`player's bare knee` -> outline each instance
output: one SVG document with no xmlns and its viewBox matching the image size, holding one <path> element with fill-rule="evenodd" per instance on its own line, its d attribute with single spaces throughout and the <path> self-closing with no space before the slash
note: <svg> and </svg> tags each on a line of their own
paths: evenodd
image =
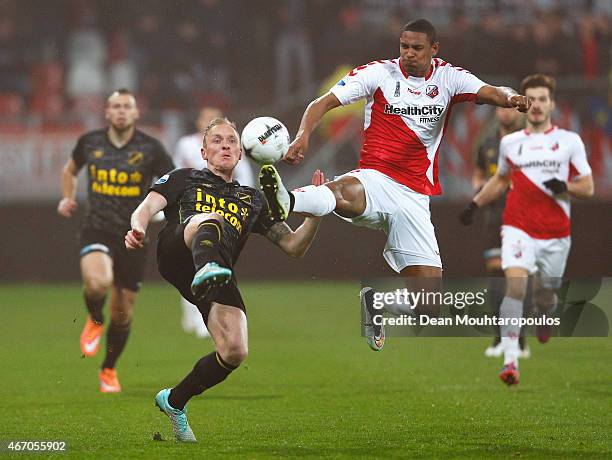
<svg viewBox="0 0 612 460">
<path fill-rule="evenodd" d="M 113 324 L 121 326 L 125 325 L 131 322 L 133 315 L 133 309 L 131 308 L 116 307 L 111 305 L 111 320 Z"/>
<path fill-rule="evenodd" d="M 84 278 L 84 286 L 85 294 L 89 296 L 96 297 L 101 297 L 105 295 L 107 291 L 110 287 L 112 283 L 112 278 L 110 279 L 104 275 L 92 274 Z"/>
<path fill-rule="evenodd" d="M 525 284 L 517 282 L 508 282 L 506 289 L 506 296 L 514 299 L 523 301 L 525 297 L 527 288 L 526 283 Z"/>
<path fill-rule="evenodd" d="M 526 295 L 529 279 L 529 275 L 528 271 L 520 267 L 510 267 L 505 270 L 506 286 L 506 296 L 518 300 L 523 301 Z"/>
<path fill-rule="evenodd" d="M 132 312 L 114 311 L 111 314 L 111 323 L 117 326 L 125 326 L 129 324 L 131 322 L 132 318 Z"/>
<path fill-rule="evenodd" d="M 365 193 L 362 183 L 356 178 L 351 176 L 347 176 L 325 184 L 333 193 L 336 200 L 336 206 L 335 211 L 340 215 L 344 217 L 355 217 L 364 213 L 366 208 Z"/>
<path fill-rule="evenodd" d="M 342 194 L 342 190 L 343 186 L 341 182 L 337 181 L 332 181 L 325 184 L 323 185 L 326 187 L 330 189 L 334 195 L 335 198 L 337 203 L 343 200 Z"/>
<path fill-rule="evenodd" d="M 190 246 L 200 224 L 206 221 L 215 220 L 223 225 L 224 219 L 220 214 L 216 213 L 201 213 L 193 216 L 189 221 L 185 228 L 184 233 L 184 239 L 187 245 Z"/>
<path fill-rule="evenodd" d="M 211 220 L 215 220 L 222 223 L 223 222 L 223 218 L 220 214 L 216 213 L 202 213 L 193 216 L 189 221 L 185 229 L 192 229 L 195 231 L 199 225 L 203 222 Z"/>
<path fill-rule="evenodd" d="M 248 354 L 248 348 L 247 344 L 240 340 L 236 340 L 234 341 L 230 341 L 224 344 L 224 346 L 218 351 L 223 360 L 234 366 L 238 366 L 247 358 Z"/>
</svg>

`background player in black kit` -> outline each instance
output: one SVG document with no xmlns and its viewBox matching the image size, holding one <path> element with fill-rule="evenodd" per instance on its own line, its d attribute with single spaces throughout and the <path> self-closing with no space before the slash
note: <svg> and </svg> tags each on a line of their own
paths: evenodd
<svg viewBox="0 0 612 460">
<path fill-rule="evenodd" d="M 125 246 L 131 250 L 142 247 L 148 222 L 153 215 L 163 209 L 168 223 L 158 237 L 158 265 L 161 275 L 177 288 L 184 297 L 199 308 L 215 343 L 216 351 L 200 359 L 190 373 L 174 388 L 161 390 L 156 397 L 156 404 L 170 418 L 177 441 L 191 442 L 196 440 L 187 420 L 185 405 L 190 398 L 223 381 L 247 357 L 247 328 L 246 309 L 239 291 L 232 268 L 251 232 L 260 233 L 276 244 L 289 255 L 299 257 L 306 253 L 316 233 L 321 218 L 306 218 L 303 224 L 293 232 L 285 222 L 275 222 L 270 215 L 267 202 L 260 191 L 232 181 L 232 173 L 241 155 L 240 139 L 234 124 L 223 118 L 212 120 L 204 133 L 202 153 L 208 167 L 202 170 L 178 169 L 158 180 L 147 197 L 132 215 L 132 228 L 125 237 Z M 312 180 L 318 186 L 325 180 L 318 170 Z"/>
<path fill-rule="evenodd" d="M 81 350 L 85 356 L 93 356 L 97 353 L 103 329 L 104 317 L 102 312 L 108 290 L 112 287 L 110 306 L 111 319 L 107 334 L 106 356 L 99 372 L 100 392 L 117 392 L 121 391 L 115 368 L 116 362 L 123 350 L 128 339 L 135 300 L 144 271 L 145 252 L 128 253 L 124 244 L 124 235 L 130 228 L 130 216 L 145 196 L 154 177 L 159 177 L 173 169 L 173 164 L 160 141 L 137 130 L 134 125 L 140 114 L 134 97 L 129 91 L 121 89 L 115 92 L 108 98 L 105 115 L 109 128 L 89 132 L 80 137 L 70 159 L 63 168 L 61 180 L 63 197 L 58 206 L 58 214 L 70 218 L 78 206 L 75 198 L 78 172 L 86 166 L 88 177 L 88 196 L 87 207 L 82 219 L 80 231 L 80 265 L 84 286 L 84 297 L 89 314 L 81 336 Z"/>
</svg>

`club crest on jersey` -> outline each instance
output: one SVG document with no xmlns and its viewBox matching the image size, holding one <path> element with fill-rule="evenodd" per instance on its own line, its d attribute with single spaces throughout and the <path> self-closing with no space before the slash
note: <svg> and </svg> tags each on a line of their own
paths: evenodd
<svg viewBox="0 0 612 460">
<path fill-rule="evenodd" d="M 93 153 L 93 157 L 97 159 L 101 158 L 104 154 L 104 151 L 100 150 L 95 150 Z"/>
<path fill-rule="evenodd" d="M 398 81 L 397 80 L 394 95 L 394 97 L 399 97 L 400 95 L 400 82 Z"/>
<path fill-rule="evenodd" d="M 431 98 L 435 98 L 439 93 L 439 90 L 437 86 L 438 85 L 427 85 L 425 94 Z"/>
<path fill-rule="evenodd" d="M 137 151 L 133 151 L 129 153 L 128 162 L 128 164 L 133 165 L 131 166 L 141 163 L 144 157 L 144 153 Z"/>
<path fill-rule="evenodd" d="M 552 151 L 555 151 L 559 149 L 559 144 L 557 141 L 551 148 Z"/>
<path fill-rule="evenodd" d="M 252 196 L 249 194 L 242 192 L 237 192 L 236 194 L 237 198 L 249 204 L 252 204 Z"/>
</svg>

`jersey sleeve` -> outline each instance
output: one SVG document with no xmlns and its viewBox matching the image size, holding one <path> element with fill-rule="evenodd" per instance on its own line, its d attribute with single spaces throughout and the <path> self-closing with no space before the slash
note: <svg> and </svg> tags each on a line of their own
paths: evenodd
<svg viewBox="0 0 612 460">
<path fill-rule="evenodd" d="M 509 149 L 509 141 L 506 135 L 501 140 L 499 150 L 499 155 L 497 169 L 497 174 L 504 176 L 508 176 L 511 171 L 511 165 L 508 159 Z"/>
<path fill-rule="evenodd" d="M 452 100 L 456 102 L 471 101 L 475 101 L 478 91 L 487 84 L 471 73 L 464 69 L 456 67 L 450 67 L 448 70 L 448 82 L 451 90 Z"/>
<path fill-rule="evenodd" d="M 72 158 L 79 171 L 86 162 L 85 147 L 85 143 L 82 135 L 78 140 L 72 152 Z"/>
<path fill-rule="evenodd" d="M 164 147 L 161 142 L 157 142 L 155 153 L 155 158 L 153 168 L 153 175 L 157 177 L 161 177 L 165 174 L 171 171 L 175 168 L 174 164 L 171 158 Z"/>
<path fill-rule="evenodd" d="M 161 194 L 166 200 L 169 206 L 177 202 L 184 193 L 186 179 L 192 171 L 188 168 L 178 169 L 167 173 L 162 176 L 151 186 L 150 191 L 154 191 Z"/>
<path fill-rule="evenodd" d="M 372 63 L 357 67 L 350 72 L 335 85 L 329 91 L 336 96 L 342 105 L 347 105 L 358 101 L 374 94 L 378 86 L 379 74 L 381 71 L 381 65 L 377 63 Z"/>
<path fill-rule="evenodd" d="M 264 196 L 260 193 L 260 198 L 262 201 L 262 205 L 261 209 L 252 229 L 252 233 L 258 233 L 264 236 L 268 231 L 275 223 L 271 215 L 268 204 Z"/>
<path fill-rule="evenodd" d="M 574 143 L 570 158 L 570 180 L 578 177 L 587 176 L 592 174 L 592 170 L 588 162 L 584 144 L 580 136 L 576 135 L 574 136 Z"/>
</svg>

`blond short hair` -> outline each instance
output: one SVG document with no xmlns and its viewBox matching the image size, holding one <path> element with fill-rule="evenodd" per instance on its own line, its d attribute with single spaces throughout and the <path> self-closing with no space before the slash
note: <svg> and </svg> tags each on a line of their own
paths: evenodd
<svg viewBox="0 0 612 460">
<path fill-rule="evenodd" d="M 206 140 L 207 136 L 211 129 L 217 126 L 225 124 L 229 125 L 235 130 L 238 135 L 238 139 L 240 136 L 237 129 L 236 124 L 225 117 L 219 117 L 213 119 L 207 126 L 204 130 L 203 135 L 202 141 L 203 143 L 203 147 L 206 148 Z"/>
</svg>

